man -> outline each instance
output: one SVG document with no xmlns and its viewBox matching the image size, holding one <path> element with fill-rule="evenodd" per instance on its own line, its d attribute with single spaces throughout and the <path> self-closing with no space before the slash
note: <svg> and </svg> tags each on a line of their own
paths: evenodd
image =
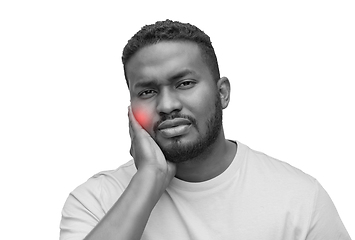
<svg viewBox="0 0 355 240">
<path fill-rule="evenodd" d="M 70 194 L 63 210 L 61 225 L 61 239 L 99 239 L 103 240 L 118 239 L 263 239 L 350 239 L 329 196 L 315 179 L 285 163 L 250 149 L 242 143 L 225 139 L 222 123 L 222 109 L 227 108 L 230 98 L 230 84 L 228 79 L 219 75 L 217 60 L 209 38 L 206 34 L 193 25 L 166 20 L 142 28 L 128 43 L 124 49 L 122 57 L 126 80 L 130 91 L 131 103 L 128 112 L 133 160 L 115 170 L 102 172 L 94 176 Z"/>
</svg>

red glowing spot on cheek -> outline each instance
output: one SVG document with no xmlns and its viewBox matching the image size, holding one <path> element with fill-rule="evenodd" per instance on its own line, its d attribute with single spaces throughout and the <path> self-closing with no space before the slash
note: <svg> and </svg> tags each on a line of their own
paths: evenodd
<svg viewBox="0 0 355 240">
<path fill-rule="evenodd" d="M 142 127 L 145 128 L 149 125 L 150 121 L 149 115 L 143 110 L 141 109 L 136 109 L 132 111 L 134 112 L 133 113 L 135 118 Z"/>
</svg>

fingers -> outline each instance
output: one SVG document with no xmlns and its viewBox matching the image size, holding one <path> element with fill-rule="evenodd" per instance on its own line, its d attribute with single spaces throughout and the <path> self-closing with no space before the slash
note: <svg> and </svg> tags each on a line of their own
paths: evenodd
<svg viewBox="0 0 355 240">
<path fill-rule="evenodd" d="M 145 136 L 149 136 L 148 135 L 146 132 L 138 122 L 135 117 L 132 110 L 131 106 L 128 107 L 129 126 L 129 132 L 131 140 L 130 156 L 131 155 L 134 159 L 135 157 L 135 147 L 137 139 L 141 139 Z"/>
<path fill-rule="evenodd" d="M 128 110 L 129 126 L 129 133 L 131 140 L 130 154 L 134 159 L 134 145 L 133 143 L 135 136 L 132 125 L 132 122 L 135 120 L 130 106 L 128 106 Z"/>
<path fill-rule="evenodd" d="M 142 129 L 142 128 L 136 119 L 133 113 L 131 106 L 129 106 L 128 109 L 128 114 L 130 126 L 130 129 L 131 127 L 133 131 L 138 131 L 136 130 Z"/>
<path fill-rule="evenodd" d="M 134 115 L 131 106 L 129 106 L 128 109 L 129 122 L 130 126 L 130 131 L 131 139 L 133 139 L 137 137 L 139 138 L 143 138 L 150 137 L 150 136 L 147 131 L 143 128 L 137 120 L 137 119 Z"/>
</svg>

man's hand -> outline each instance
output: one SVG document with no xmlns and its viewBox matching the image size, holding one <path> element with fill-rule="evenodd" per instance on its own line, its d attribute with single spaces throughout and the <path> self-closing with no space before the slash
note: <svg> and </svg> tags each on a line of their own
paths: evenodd
<svg viewBox="0 0 355 240">
<path fill-rule="evenodd" d="M 129 107 L 129 113 L 128 111 L 129 121 L 129 131 L 131 139 L 131 146 L 130 153 L 134 159 L 138 171 L 151 170 L 155 171 L 159 174 L 163 174 L 165 176 L 165 180 L 163 190 L 167 187 L 172 179 L 176 173 L 176 165 L 166 160 L 164 155 L 154 139 L 150 136 L 146 130 L 144 130 L 134 117 L 131 107 Z"/>
<path fill-rule="evenodd" d="M 108 212 L 85 238 L 85 240 L 104 240 L 125 239 L 136 240 L 140 239 L 150 216 L 151 212 L 165 190 L 176 173 L 176 165 L 167 161 L 158 145 L 136 120 L 132 112 L 131 108 L 129 108 L 129 116 L 131 143 L 131 154 L 133 157 L 138 171 L 133 177 L 125 190 Z"/>
</svg>

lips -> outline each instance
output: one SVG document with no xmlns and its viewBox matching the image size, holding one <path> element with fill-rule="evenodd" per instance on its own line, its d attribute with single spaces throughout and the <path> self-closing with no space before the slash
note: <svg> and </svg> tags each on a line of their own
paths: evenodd
<svg viewBox="0 0 355 240">
<path fill-rule="evenodd" d="M 168 138 L 179 136 L 188 133 L 191 126 L 191 122 L 187 119 L 183 118 L 174 118 L 176 119 L 166 120 L 157 126 L 159 127 L 157 128 L 159 131 L 163 136 L 163 137 Z"/>
<path fill-rule="evenodd" d="M 184 118 L 177 118 L 170 120 L 166 120 L 160 124 L 158 126 L 158 130 L 160 130 L 168 128 L 176 127 L 182 125 L 191 125 L 191 123 L 188 119 Z"/>
</svg>

